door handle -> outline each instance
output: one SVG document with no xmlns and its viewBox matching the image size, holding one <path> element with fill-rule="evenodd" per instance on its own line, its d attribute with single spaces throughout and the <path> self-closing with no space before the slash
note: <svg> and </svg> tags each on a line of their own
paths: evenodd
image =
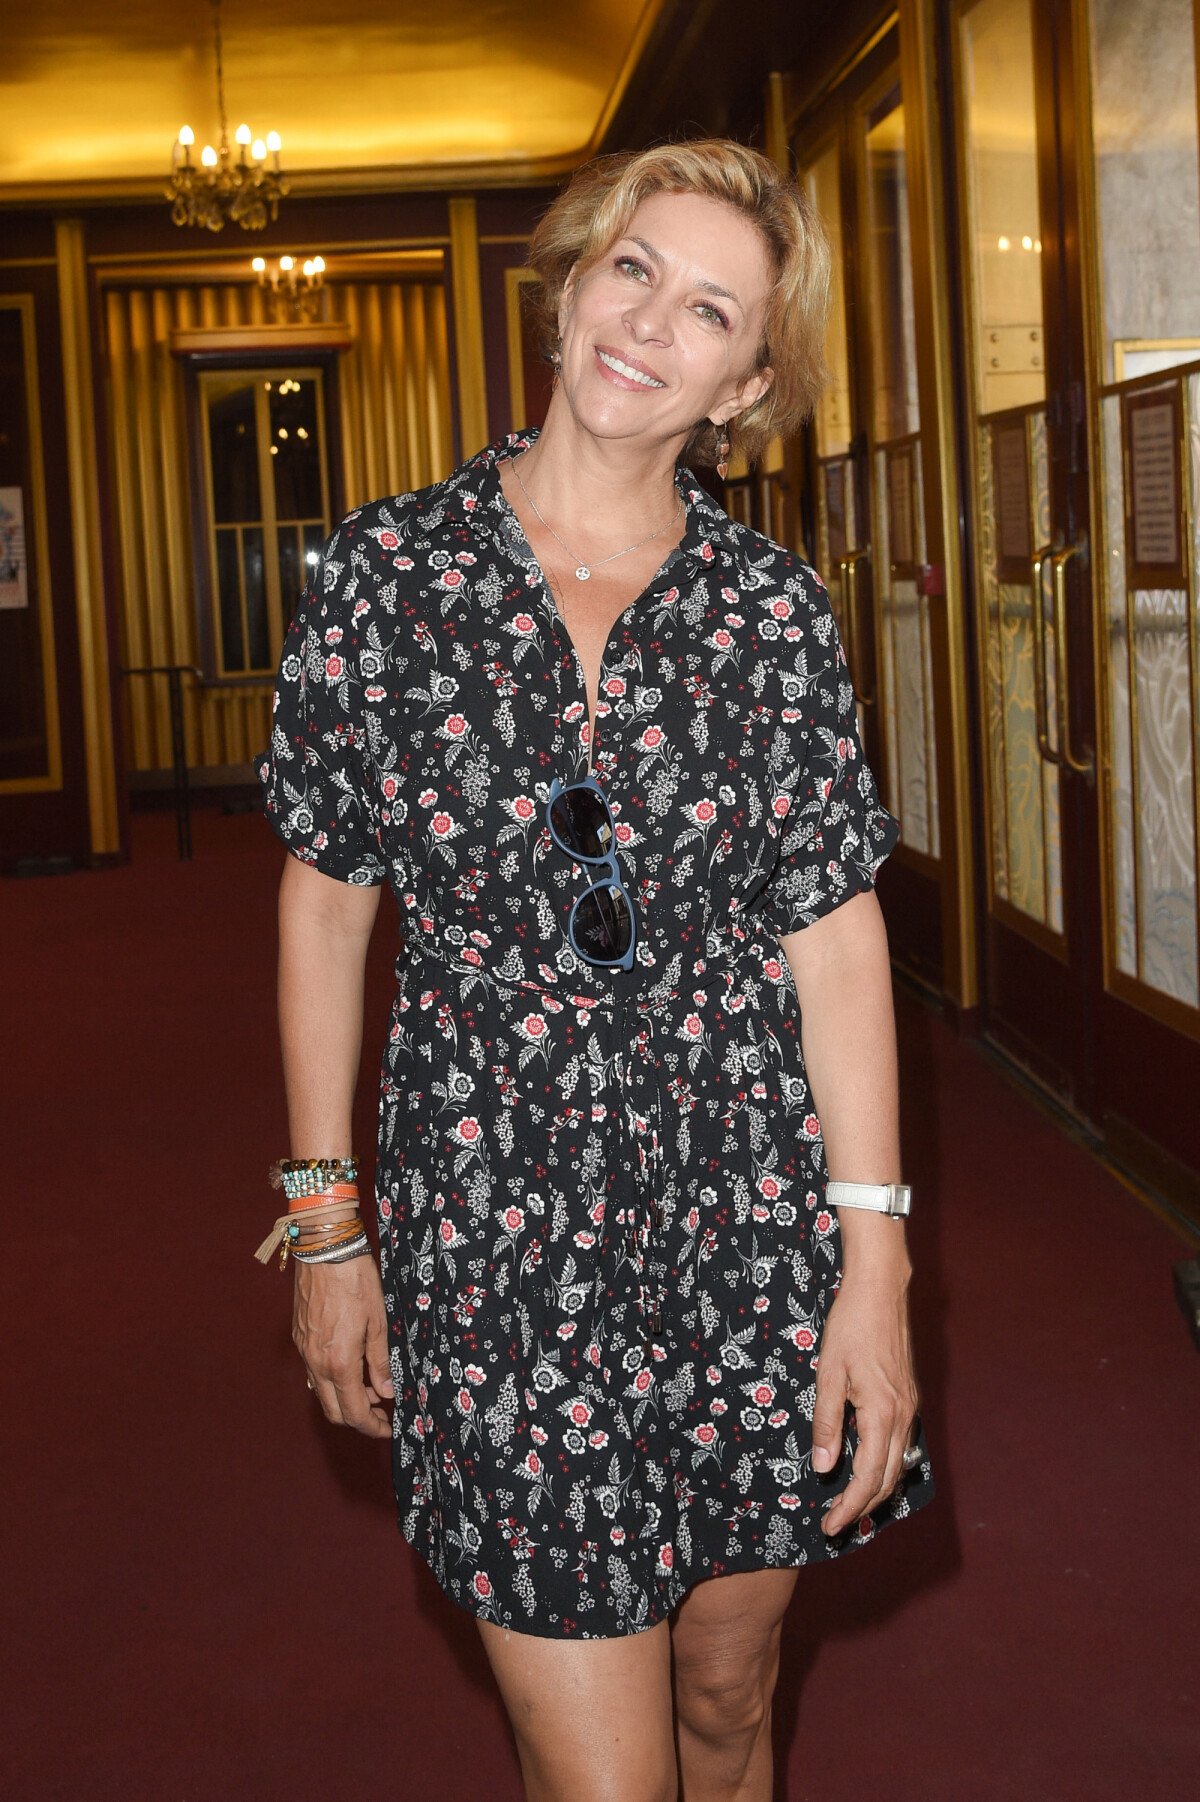
<svg viewBox="0 0 1200 1802">
<path fill-rule="evenodd" d="M 1092 754 L 1077 755 L 1072 748 L 1070 718 L 1067 619 L 1066 570 L 1070 560 L 1081 553 L 1082 545 L 1074 544 L 1052 554 L 1052 571 L 1054 598 L 1054 624 L 1057 680 L 1056 691 L 1061 766 L 1089 777 L 1094 776 L 1094 758 Z"/>
<path fill-rule="evenodd" d="M 1064 767 L 1064 757 L 1050 742 L 1045 660 L 1046 630 L 1043 585 L 1044 564 L 1054 555 L 1053 547 L 1047 545 L 1033 555 L 1030 566 L 1032 597 L 1032 647 L 1034 680 L 1035 726 L 1038 749 L 1043 761 L 1059 767 Z M 1061 695 L 1061 672 L 1056 666 L 1056 691 Z"/>
<path fill-rule="evenodd" d="M 860 706 L 872 706 L 876 696 L 862 689 L 857 675 L 858 657 L 858 565 L 871 554 L 865 547 L 850 552 L 839 560 L 845 616 L 845 649 L 848 669 L 855 698 Z"/>
</svg>

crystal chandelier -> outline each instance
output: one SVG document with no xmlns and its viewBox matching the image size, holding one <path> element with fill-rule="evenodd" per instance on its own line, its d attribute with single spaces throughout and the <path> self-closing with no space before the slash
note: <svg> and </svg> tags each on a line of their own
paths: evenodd
<svg viewBox="0 0 1200 1802">
<path fill-rule="evenodd" d="M 318 256 L 305 260 L 301 268 L 297 268 L 295 258 L 284 254 L 273 267 L 261 256 L 256 256 L 251 264 L 260 286 L 270 290 L 272 314 L 277 325 L 295 321 L 309 323 L 317 318 L 321 305 L 325 267 L 324 259 Z"/>
<path fill-rule="evenodd" d="M 258 230 L 277 218 L 279 200 L 289 191 L 280 169 L 281 138 L 272 130 L 264 138 L 253 138 L 249 125 L 242 124 L 236 129 L 237 161 L 233 159 L 230 148 L 224 92 L 220 0 L 211 0 L 220 126 L 219 150 L 206 144 L 201 151 L 199 167 L 191 159 L 196 136 L 190 126 L 183 126 L 172 149 L 172 167 L 166 196 L 172 203 L 172 219 L 176 225 L 201 227 L 215 232 L 222 230 L 228 220 L 248 230 Z"/>
</svg>

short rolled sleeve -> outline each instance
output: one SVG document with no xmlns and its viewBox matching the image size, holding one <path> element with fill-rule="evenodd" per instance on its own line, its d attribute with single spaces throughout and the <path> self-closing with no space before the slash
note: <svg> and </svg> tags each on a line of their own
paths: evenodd
<svg viewBox="0 0 1200 1802">
<path fill-rule="evenodd" d="M 809 626 L 785 675 L 784 721 L 777 737 L 781 753 L 776 762 L 775 816 L 781 820 L 778 857 L 764 892 L 761 911 L 781 937 L 813 923 L 847 900 L 873 887 L 877 871 L 898 840 L 899 825 L 883 805 L 860 743 L 855 699 L 847 665 L 824 587 L 812 572 L 806 572 L 810 601 Z"/>
<path fill-rule="evenodd" d="M 369 780 L 353 604 L 357 574 L 339 551 L 338 532 L 327 543 L 287 633 L 277 674 L 270 745 L 257 760 L 266 817 L 287 848 L 302 861 L 343 882 L 364 886 L 379 885 L 386 876 Z"/>
</svg>

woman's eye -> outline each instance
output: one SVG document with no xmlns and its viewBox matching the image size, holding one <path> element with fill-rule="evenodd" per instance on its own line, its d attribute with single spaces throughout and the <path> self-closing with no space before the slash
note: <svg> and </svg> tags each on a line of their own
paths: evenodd
<svg viewBox="0 0 1200 1802">
<path fill-rule="evenodd" d="M 725 330 L 728 326 L 728 319 L 719 309 L 707 303 L 702 303 L 696 311 L 707 316 L 711 322 Z"/>
<path fill-rule="evenodd" d="M 633 257 L 621 257 L 617 259 L 616 268 L 631 272 L 640 279 L 648 276 L 648 272 L 643 264 Z"/>
</svg>

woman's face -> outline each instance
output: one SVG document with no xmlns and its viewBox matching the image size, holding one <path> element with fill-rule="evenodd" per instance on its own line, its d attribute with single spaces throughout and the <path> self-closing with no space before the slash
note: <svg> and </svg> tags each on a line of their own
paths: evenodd
<svg viewBox="0 0 1200 1802">
<path fill-rule="evenodd" d="M 684 439 L 705 416 L 721 425 L 751 405 L 768 386 L 771 372 L 755 370 L 772 276 L 769 254 L 757 227 L 730 205 L 688 193 L 658 193 L 640 203 L 625 232 L 593 267 L 567 283 L 560 311 L 562 393 L 581 425 L 600 439 Z"/>
</svg>

